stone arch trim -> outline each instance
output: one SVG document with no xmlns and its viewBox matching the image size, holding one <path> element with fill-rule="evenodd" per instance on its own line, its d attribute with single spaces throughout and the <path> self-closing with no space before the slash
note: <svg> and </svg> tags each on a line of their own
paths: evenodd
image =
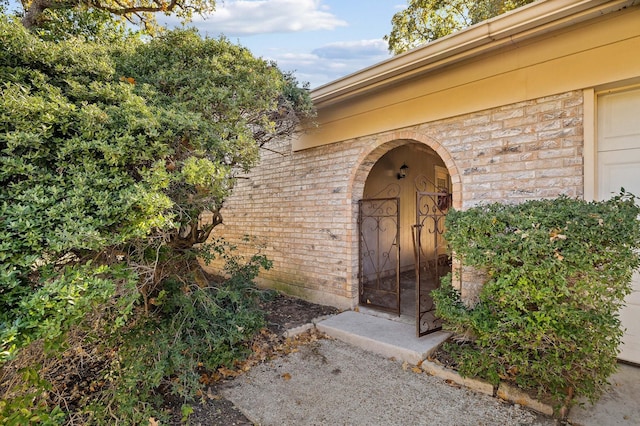
<svg viewBox="0 0 640 426">
<path fill-rule="evenodd" d="M 348 233 L 351 243 L 347 250 L 348 261 L 351 265 L 351 274 L 347 277 L 348 285 L 351 289 L 352 299 L 352 306 L 356 306 L 358 302 L 358 245 L 359 237 L 357 233 L 358 201 L 362 198 L 366 181 L 372 168 L 381 157 L 392 149 L 408 143 L 415 142 L 426 145 L 435 151 L 445 163 L 450 175 L 452 187 L 453 208 L 460 209 L 462 205 L 462 186 L 460 173 L 450 153 L 436 140 L 424 134 L 413 131 L 395 131 L 379 135 L 373 135 L 368 138 L 371 142 L 367 145 L 368 149 L 363 151 L 356 160 L 349 179 L 347 194 L 351 205 L 349 223 L 353 224 Z"/>
<path fill-rule="evenodd" d="M 462 185 L 461 176 L 457 167 L 450 153 L 436 140 L 424 134 L 413 131 L 395 131 L 378 137 L 374 137 L 375 144 L 372 145 L 372 149 L 362 153 L 356 161 L 356 166 L 351 175 L 348 188 L 353 204 L 356 205 L 358 200 L 362 196 L 366 180 L 373 166 L 381 157 L 392 149 L 410 142 L 417 142 L 426 145 L 432 149 L 440 156 L 449 172 L 452 185 L 452 191 L 453 207 L 459 210 L 462 206 Z"/>
</svg>

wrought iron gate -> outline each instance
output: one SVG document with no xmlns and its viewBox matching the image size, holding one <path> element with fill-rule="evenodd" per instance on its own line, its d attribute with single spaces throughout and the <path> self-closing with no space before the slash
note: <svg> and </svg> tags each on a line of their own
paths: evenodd
<svg viewBox="0 0 640 426">
<path fill-rule="evenodd" d="M 359 215 L 358 220 L 359 234 L 359 303 L 400 315 L 400 249 L 399 242 L 400 220 L 400 198 L 380 198 L 376 199 L 364 199 L 359 201 Z"/>
<path fill-rule="evenodd" d="M 416 333 L 418 337 L 442 329 L 442 321 L 435 316 L 435 306 L 430 292 L 439 286 L 441 277 L 451 271 L 450 259 L 446 250 L 446 244 L 443 237 L 445 216 L 451 202 L 451 195 L 444 187 L 442 192 L 425 192 L 417 191 L 416 196 L 416 224 L 412 227 L 413 234 L 415 263 L 416 285 Z"/>
</svg>

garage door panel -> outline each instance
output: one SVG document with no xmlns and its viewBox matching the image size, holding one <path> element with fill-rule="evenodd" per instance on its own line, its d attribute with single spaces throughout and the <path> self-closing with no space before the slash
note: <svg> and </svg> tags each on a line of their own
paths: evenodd
<svg viewBox="0 0 640 426">
<path fill-rule="evenodd" d="M 598 170 L 600 199 L 607 199 L 618 193 L 622 187 L 626 190 L 640 196 L 640 149 L 628 149 L 630 150 L 611 151 L 599 153 L 599 166 Z M 633 292 L 625 298 L 625 307 L 620 313 L 621 323 L 626 330 L 623 339 L 619 359 L 626 361 L 640 364 L 640 274 L 636 272 L 632 282 Z"/>
<path fill-rule="evenodd" d="M 640 197 L 640 119 L 640 89 L 635 89 L 599 97 L 598 102 L 597 178 L 599 199 L 605 200 L 618 193 L 622 188 Z M 636 272 L 632 280 L 633 292 L 625 298 L 625 306 L 620 312 L 620 320 L 625 331 L 619 359 L 640 364 L 640 273 Z"/>
<path fill-rule="evenodd" d="M 628 306 L 622 309 L 620 313 L 620 319 L 622 324 L 625 329 L 625 333 L 618 358 L 625 361 L 636 363 L 640 363 L 638 356 L 640 353 L 640 328 L 637 323 L 638 319 L 637 317 L 640 306 Z"/>
<path fill-rule="evenodd" d="M 619 193 L 621 188 L 640 197 L 640 148 L 627 150 L 603 152 L 599 153 L 599 171 L 598 169 L 600 199 L 605 200 Z"/>
<path fill-rule="evenodd" d="M 599 97 L 598 106 L 598 147 L 599 151 L 604 151 L 637 148 L 640 135 L 640 122 L 638 119 L 638 113 L 640 110 L 640 90 L 632 90 Z"/>
</svg>

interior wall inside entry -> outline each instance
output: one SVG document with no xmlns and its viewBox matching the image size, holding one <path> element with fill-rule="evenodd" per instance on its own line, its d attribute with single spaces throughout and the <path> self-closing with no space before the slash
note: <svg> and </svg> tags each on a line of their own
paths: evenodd
<svg viewBox="0 0 640 426">
<path fill-rule="evenodd" d="M 446 184 L 446 190 L 450 191 L 451 187 L 445 164 L 435 151 L 425 145 L 416 143 L 410 143 L 393 149 L 380 158 L 375 164 L 368 175 L 364 189 L 363 199 L 394 197 L 400 197 L 400 232 L 399 236 L 400 252 L 400 271 L 408 271 L 414 268 L 414 261 L 412 227 L 416 221 L 416 191 L 438 192 L 436 185 Z M 405 177 L 399 179 L 400 168 L 407 166 L 404 170 Z"/>
</svg>

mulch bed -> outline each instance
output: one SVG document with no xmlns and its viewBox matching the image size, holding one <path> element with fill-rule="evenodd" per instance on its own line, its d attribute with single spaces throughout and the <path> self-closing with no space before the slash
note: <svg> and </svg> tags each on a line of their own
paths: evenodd
<svg viewBox="0 0 640 426">
<path fill-rule="evenodd" d="M 451 355 L 449 352 L 444 350 L 441 344 L 427 359 L 431 361 L 453 370 L 457 370 L 458 363 Z"/>
<path fill-rule="evenodd" d="M 250 421 L 226 399 L 221 394 L 221 388 L 226 385 L 237 376 L 259 363 L 264 362 L 274 357 L 295 351 L 298 345 L 317 340 L 318 336 L 312 332 L 287 339 L 283 336 L 285 331 L 310 323 L 316 318 L 339 313 L 338 309 L 331 307 L 315 304 L 300 299 L 278 294 L 271 298 L 261 302 L 261 308 L 266 312 L 267 328 L 256 339 L 252 345 L 252 354 L 247 362 L 239 365 L 236 371 L 222 370 L 222 377 L 216 377 L 210 382 L 207 393 L 198 401 L 191 403 L 194 411 L 189 417 L 189 425 L 227 426 L 234 425 L 253 425 Z M 173 424 L 179 425 L 181 420 L 180 405 L 176 405 Z"/>
<path fill-rule="evenodd" d="M 266 313 L 267 326 L 270 331 L 277 334 L 281 334 L 288 330 L 295 328 L 308 323 L 317 318 L 329 315 L 337 314 L 339 310 L 335 308 L 327 306 L 315 304 L 300 299 L 278 294 L 272 299 L 261 302 L 261 307 Z"/>
<path fill-rule="evenodd" d="M 250 354 L 247 360 L 236 363 L 233 368 L 220 367 L 216 372 L 202 372 L 200 380 L 205 386 L 204 392 L 194 401 L 188 402 L 194 411 L 188 418 L 188 425 L 251 425 L 250 421 L 228 401 L 221 394 L 221 388 L 254 366 L 274 358 L 297 351 L 298 346 L 311 343 L 323 337 L 314 330 L 286 339 L 284 333 L 288 330 L 310 323 L 317 318 L 338 313 L 336 308 L 311 303 L 274 292 L 266 292 L 260 306 L 265 313 L 267 325 L 249 344 Z M 59 404 L 61 400 L 72 414 L 81 405 L 88 394 L 102 389 L 106 384 L 102 381 L 100 372 L 116 355 L 115 351 L 101 352 L 97 346 L 80 331 L 72 331 L 69 336 L 69 348 L 63 352 L 60 358 L 46 356 L 42 341 L 37 341 L 23 350 L 24 356 L 19 358 L 8 368 L 0 369 L 0 396 L 13 386 L 22 381 L 20 369 L 33 364 L 34 360 L 41 361 L 40 375 L 53 384 L 54 391 L 46 394 L 51 394 L 51 402 Z M 183 425 L 181 409 L 184 401 L 168 393 L 163 393 L 166 412 L 171 416 L 171 424 Z M 82 418 L 69 418 L 70 423 L 82 425 Z M 149 422 L 150 426 L 156 422 L 153 418 Z"/>
</svg>

